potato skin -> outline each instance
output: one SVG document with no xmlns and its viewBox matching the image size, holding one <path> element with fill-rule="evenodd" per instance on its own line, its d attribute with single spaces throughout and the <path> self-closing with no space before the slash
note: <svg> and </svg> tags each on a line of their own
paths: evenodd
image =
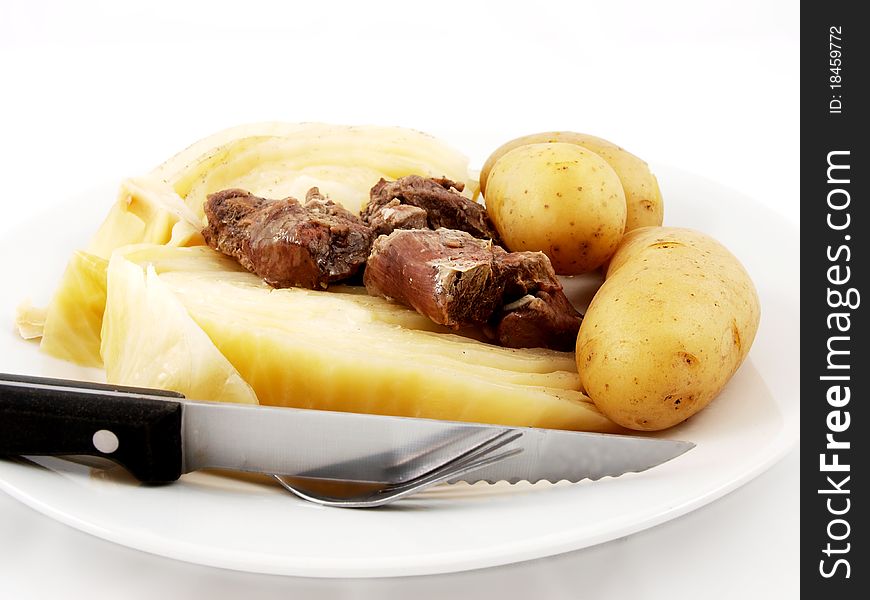
<svg viewBox="0 0 870 600">
<path fill-rule="evenodd" d="M 486 201 L 487 211 L 507 248 L 512 251 L 542 251 L 548 256 L 556 272 L 563 275 L 576 275 L 594 270 L 606 261 L 615 251 L 624 232 L 626 210 L 623 190 L 616 173 L 600 156 L 577 145 L 562 143 L 525 144 L 508 152 L 496 163 L 490 174 Z"/>
<path fill-rule="evenodd" d="M 527 135 L 507 142 L 494 151 L 486 161 L 480 173 L 480 191 L 485 195 L 485 191 L 491 171 L 497 161 L 508 152 L 515 148 L 534 143 L 548 143 L 559 142 L 576 144 L 601 156 L 615 171 L 623 185 L 627 207 L 626 232 L 641 227 L 662 224 L 664 211 L 661 193 L 656 177 L 652 174 L 646 162 L 615 144 L 596 136 L 568 131 L 558 131 Z"/>
<path fill-rule="evenodd" d="M 760 318 L 760 305 L 754 285 L 742 265 L 724 246 L 703 233 L 681 228 L 646 227 L 627 233 L 610 263 L 605 281 L 586 312 L 578 337 L 576 357 L 582 387 L 603 413 L 620 425 L 637 430 L 660 430 L 681 422 L 705 407 L 722 389 L 746 357 L 754 339 Z"/>
</svg>

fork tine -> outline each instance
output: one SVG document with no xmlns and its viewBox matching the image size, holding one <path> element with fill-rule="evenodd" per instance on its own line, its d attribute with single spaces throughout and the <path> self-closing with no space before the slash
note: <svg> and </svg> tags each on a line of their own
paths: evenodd
<svg viewBox="0 0 870 600">
<path fill-rule="evenodd" d="M 516 448 L 494 455 L 487 455 L 477 460 L 430 476 L 418 482 L 413 486 L 406 489 L 396 490 L 389 490 L 385 489 L 377 492 L 372 496 L 386 495 L 386 501 L 378 504 L 370 504 L 370 506 L 374 506 L 394 501 L 400 498 L 414 493 L 418 493 L 430 487 L 435 485 L 463 475 L 467 473 L 516 455 L 522 452 L 522 448 Z"/>
<path fill-rule="evenodd" d="M 447 479 L 464 474 L 483 465 L 476 463 L 478 459 L 482 462 L 491 456 L 492 452 L 501 448 L 522 436 L 522 432 L 514 432 L 510 435 L 506 435 L 510 431 L 504 431 L 453 458 L 436 468 L 413 479 L 383 488 L 374 494 L 400 493 L 407 487 L 419 490 L 421 485 L 425 485 L 430 481 L 440 482 L 445 479 L 444 474 L 448 475 Z M 508 457 L 500 454 L 498 461 Z M 519 449 L 509 455 L 511 456 L 523 450 Z M 490 462 L 497 462 L 495 459 Z M 488 462 L 484 464 L 492 464 Z"/>
<path fill-rule="evenodd" d="M 482 456 L 489 456 L 492 452 L 501 448 L 522 436 L 522 432 L 513 432 L 506 430 L 451 459 L 426 473 L 402 483 L 391 485 L 376 493 L 384 493 L 388 490 L 400 492 L 405 487 L 412 487 L 417 489 L 420 484 L 433 478 L 440 478 L 445 472 L 456 476 L 468 472 L 471 468 L 463 470 L 463 468 Z"/>
<path fill-rule="evenodd" d="M 513 456 L 522 452 L 522 448 L 515 448 L 493 456 L 487 455 L 470 463 L 465 462 L 462 466 L 444 470 L 438 474 L 434 474 L 417 480 L 414 485 L 389 486 L 375 492 L 368 496 L 344 499 L 340 498 L 329 498 L 315 495 L 289 485 L 279 477 L 275 476 L 286 489 L 305 500 L 325 506 L 345 508 L 372 508 L 389 504 L 407 496 L 418 493 L 440 483 Z"/>
<path fill-rule="evenodd" d="M 341 498 L 315 494 L 291 485 L 280 476 L 274 476 L 286 489 L 305 500 L 327 506 L 350 508 L 361 508 L 381 506 L 448 480 L 499 461 L 522 452 L 520 448 L 509 450 L 496 455 L 492 453 L 522 436 L 522 432 L 504 430 L 426 473 L 402 483 L 390 485 L 370 493 L 355 497 Z"/>
</svg>

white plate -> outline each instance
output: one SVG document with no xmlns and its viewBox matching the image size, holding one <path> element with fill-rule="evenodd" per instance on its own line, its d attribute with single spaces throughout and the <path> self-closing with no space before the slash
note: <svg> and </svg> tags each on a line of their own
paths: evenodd
<svg viewBox="0 0 870 600">
<path fill-rule="evenodd" d="M 434 574 L 491 566 L 547 556 L 596 544 L 650 527 L 700 507 L 748 481 L 779 459 L 797 440 L 799 419 L 798 238 L 796 230 L 754 201 L 710 181 L 673 169 L 656 169 L 666 198 L 666 224 L 700 228 L 722 241 L 745 263 L 760 292 L 763 313 L 760 330 L 750 356 L 720 397 L 703 412 L 664 436 L 694 441 L 698 446 L 686 455 L 645 473 L 579 484 L 459 485 L 442 487 L 383 509 L 363 511 L 329 509 L 302 502 L 264 480 L 200 473 L 184 476 L 179 483 L 160 487 L 141 487 L 118 469 L 102 471 L 58 459 L 41 458 L 37 464 L 0 459 L 0 488 L 46 515 L 103 538 L 138 549 L 196 563 L 255 572 L 318 577 L 365 577 Z M 100 371 L 82 369 L 39 354 L 36 345 L 18 340 L 11 323 L 16 303 L 29 294 L 37 301 L 46 300 L 72 247 L 81 246 L 103 217 L 115 192 L 109 187 L 80 197 L 73 210 L 57 211 L 0 238 L 4 294 L 0 306 L 5 323 L 0 340 L 1 371 L 65 377 L 100 378 Z"/>
</svg>

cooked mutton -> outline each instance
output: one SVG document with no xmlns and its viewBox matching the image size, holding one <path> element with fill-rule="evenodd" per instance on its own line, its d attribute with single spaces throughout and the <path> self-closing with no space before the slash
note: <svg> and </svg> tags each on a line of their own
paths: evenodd
<svg viewBox="0 0 870 600">
<path fill-rule="evenodd" d="M 547 347 L 564 350 L 574 350 L 582 316 L 575 309 L 566 295 L 547 256 L 540 252 L 515 252 L 497 255 L 496 262 L 505 286 L 502 306 L 497 310 L 490 321 L 495 331 L 494 336 L 502 346 L 518 348 L 529 347 Z"/>
<path fill-rule="evenodd" d="M 464 232 L 443 228 L 436 231 L 425 229 L 397 230 L 386 236 L 380 236 L 374 243 L 363 279 L 368 293 L 390 298 L 415 309 L 435 322 L 456 329 L 466 325 L 483 325 L 501 304 L 500 282 L 494 263 L 492 241 L 475 238 Z"/>
<path fill-rule="evenodd" d="M 312 289 L 326 289 L 330 283 L 341 281 L 354 275 L 364 266 L 372 244 L 373 236 L 371 229 L 357 216 L 322 196 L 317 188 L 310 188 L 304 204 L 291 197 L 280 200 L 267 200 L 240 189 L 228 189 L 209 195 L 204 208 L 208 223 L 202 234 L 206 243 L 213 248 L 236 258 L 245 268 L 261 277 L 273 287 L 304 287 Z"/>
<path fill-rule="evenodd" d="M 362 212 L 362 219 L 371 226 L 377 235 L 386 235 L 397 229 L 433 229 L 444 228 L 464 231 L 477 238 L 498 240 L 498 235 L 483 206 L 467 198 L 460 193 L 464 188 L 464 184 L 441 178 L 427 178 L 416 175 L 410 175 L 394 181 L 381 180 L 371 189 L 369 202 Z"/>
<path fill-rule="evenodd" d="M 441 228 L 437 230 L 397 230 L 386 236 L 381 236 L 374 242 L 364 275 L 364 282 L 369 293 L 389 298 L 414 309 L 438 323 L 456 329 L 469 325 L 482 325 L 499 344 L 510 347 L 547 347 L 566 350 L 574 347 L 581 317 L 568 300 L 546 255 L 536 252 L 509 253 L 489 240 L 480 240 L 465 232 Z"/>
</svg>

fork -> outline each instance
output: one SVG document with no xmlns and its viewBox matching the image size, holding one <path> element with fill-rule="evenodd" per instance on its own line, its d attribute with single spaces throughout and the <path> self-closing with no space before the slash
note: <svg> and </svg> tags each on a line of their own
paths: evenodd
<svg viewBox="0 0 870 600">
<path fill-rule="evenodd" d="M 510 449 L 496 454 L 494 452 L 522 436 L 522 432 L 514 431 L 503 431 L 428 471 L 406 481 L 390 483 L 379 483 L 340 481 L 276 475 L 272 475 L 283 487 L 304 500 L 324 506 L 346 508 L 370 508 L 389 504 L 409 495 L 418 493 L 430 487 L 513 456 L 522 452 L 521 448 Z"/>
</svg>

